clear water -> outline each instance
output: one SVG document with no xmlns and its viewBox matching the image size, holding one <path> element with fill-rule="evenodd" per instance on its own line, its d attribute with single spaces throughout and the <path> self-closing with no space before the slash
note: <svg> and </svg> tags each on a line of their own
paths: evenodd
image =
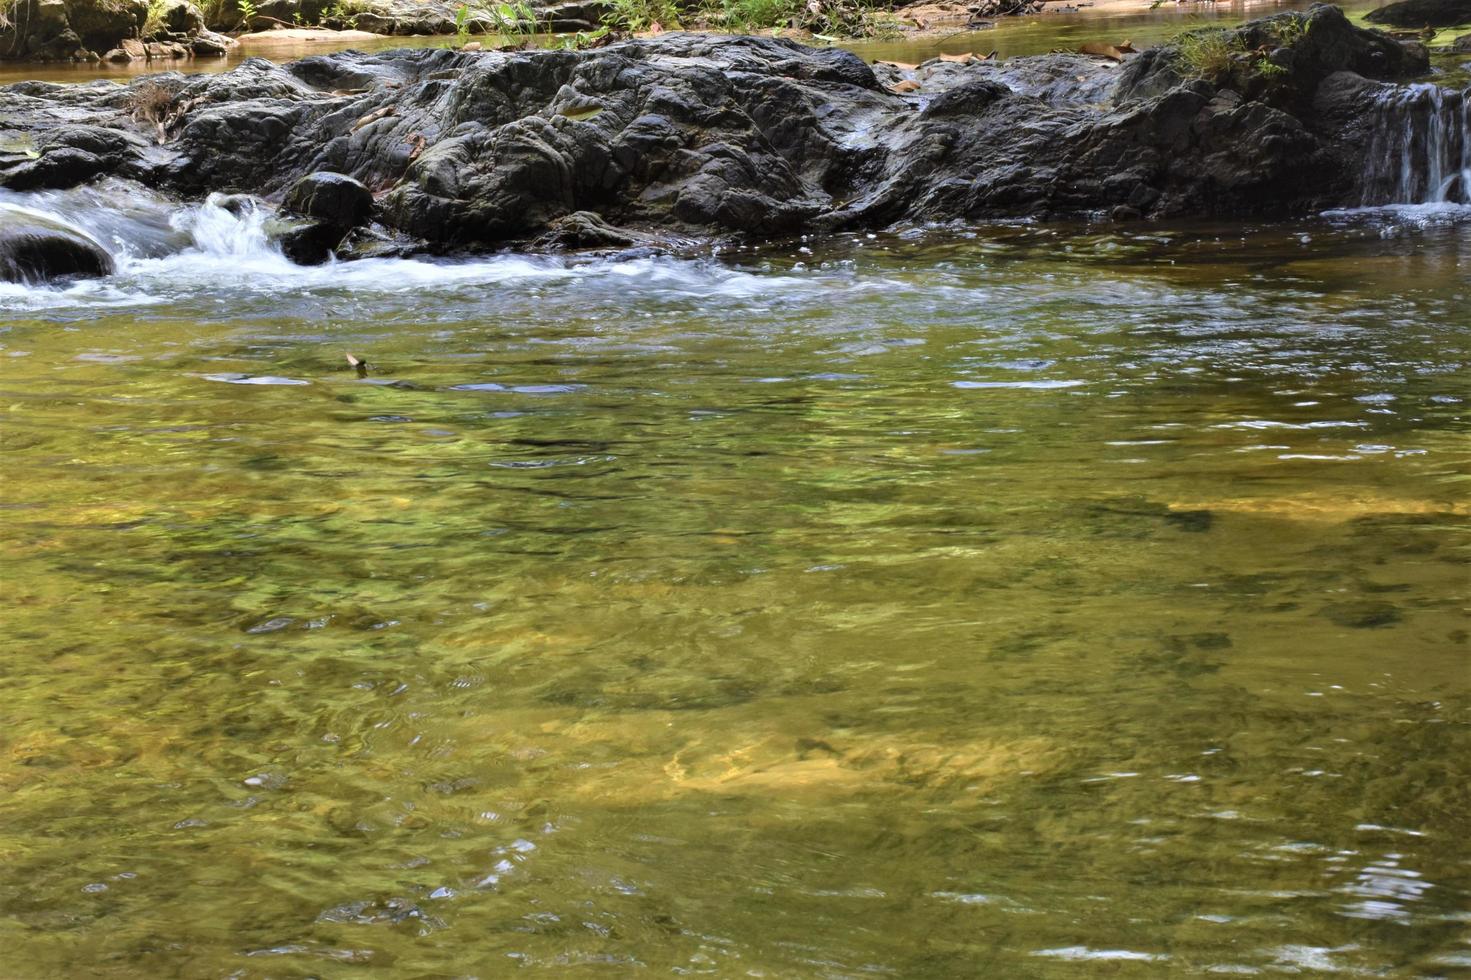
<svg viewBox="0 0 1471 980">
<path fill-rule="evenodd" d="M 1467 625 L 1471 468 L 1471 209 L 1440 205 L 1339 213 L 1289 227 L 999 226 L 923 230 L 685 259 L 490 258 L 293 268 L 217 208 L 170 213 L 134 193 L 127 211 L 94 207 L 100 191 L 23 199 L 78 220 L 126 255 L 115 279 L 54 291 L 0 286 L 5 723 L 0 728 L 0 972 L 19 977 L 567 976 L 1060 977 L 1244 974 L 1452 975 L 1471 964 L 1471 689 Z"/>
</svg>

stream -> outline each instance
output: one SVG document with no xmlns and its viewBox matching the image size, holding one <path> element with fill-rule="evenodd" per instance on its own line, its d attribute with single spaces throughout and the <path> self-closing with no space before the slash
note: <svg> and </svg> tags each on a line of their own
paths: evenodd
<svg viewBox="0 0 1471 980">
<path fill-rule="evenodd" d="M 1463 105 L 1416 89 L 1385 108 L 1384 148 L 1366 205 L 1284 222 L 1005 223 L 927 226 L 675 255 L 492 255 L 292 265 L 268 244 L 260 213 L 169 201 L 122 182 L 0 197 L 83 229 L 114 255 L 115 276 L 47 287 L 0 283 L 0 422 L 5 706 L 0 737 L 0 936 L 7 976 L 163 977 L 710 975 L 724 977 L 1450 976 L 1471 968 L 1471 496 L 1471 151 Z"/>
</svg>

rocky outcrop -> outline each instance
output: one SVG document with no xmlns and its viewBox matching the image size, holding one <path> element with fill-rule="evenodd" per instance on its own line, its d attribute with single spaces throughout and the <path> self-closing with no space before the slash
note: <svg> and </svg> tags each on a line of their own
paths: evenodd
<svg viewBox="0 0 1471 980">
<path fill-rule="evenodd" d="M 1369 22 L 1402 28 L 1449 27 L 1460 25 L 1471 25 L 1471 0 L 1402 0 L 1369 12 L 1365 18 Z"/>
<path fill-rule="evenodd" d="M 97 277 L 111 274 L 114 267 L 110 254 L 91 236 L 56 219 L 21 208 L 0 203 L 0 282 L 38 282 L 70 277 Z"/>
<path fill-rule="evenodd" d="M 0 60 L 73 61 L 168 61 L 200 56 L 223 55 L 231 43 L 230 39 L 207 31 L 203 11 L 188 0 L 163 0 L 151 5 L 149 0 L 13 0 L 0 19 Z"/>
<path fill-rule="evenodd" d="M 758 38 L 672 34 L 589 51 L 467 52 L 427 49 L 318 57 L 278 66 L 254 59 L 220 76 L 157 76 L 148 83 L 152 125 L 137 120 L 142 86 L 21 84 L 0 92 L 0 134 L 30 139 L 36 153 L 0 162 L 0 185 L 16 188 L 61 187 L 108 175 L 134 179 L 182 196 L 241 191 L 279 202 L 301 177 L 326 171 L 358 180 L 373 197 L 373 218 L 383 230 L 444 250 L 531 241 L 637 241 L 630 233 L 774 236 L 925 221 L 1107 213 L 1118 217 L 1284 213 L 1358 201 L 1364 151 L 1357 125 L 1317 108 L 1320 89 L 1340 76 L 1388 81 L 1425 72 L 1425 51 L 1352 27 L 1335 7 L 1320 7 L 1249 24 L 1229 37 L 1232 58 L 1210 79 L 1170 47 L 1132 56 L 1124 66 L 1068 54 L 963 65 L 935 61 L 914 71 L 871 67 L 850 53 Z"/>
</svg>

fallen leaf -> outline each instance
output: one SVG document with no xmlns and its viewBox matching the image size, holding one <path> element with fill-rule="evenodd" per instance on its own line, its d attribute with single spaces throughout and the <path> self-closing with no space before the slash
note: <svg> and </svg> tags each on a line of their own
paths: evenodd
<svg viewBox="0 0 1471 980">
<path fill-rule="evenodd" d="M 912 64 L 893 61 L 886 61 L 878 60 L 873 63 L 879 65 L 884 65 L 906 71 L 914 70 L 918 68 L 918 64 Z"/>
<path fill-rule="evenodd" d="M 351 353 L 345 353 L 347 364 L 356 371 L 358 377 L 362 378 L 367 376 L 369 365 L 365 360 L 357 357 Z"/>
<path fill-rule="evenodd" d="M 1120 63 L 1123 59 L 1123 52 L 1116 46 L 1103 42 L 1086 42 L 1078 48 L 1079 53 L 1092 56 L 1104 57 Z"/>
<path fill-rule="evenodd" d="M 396 111 L 394 107 L 390 106 L 385 106 L 368 113 L 360 118 L 351 126 L 350 131 L 354 132 L 380 119 L 393 115 Z"/>
<path fill-rule="evenodd" d="M 560 114 L 574 121 L 584 121 L 592 119 L 603 112 L 604 108 L 600 106 L 593 105 L 574 108 L 565 108 L 560 111 Z"/>
<path fill-rule="evenodd" d="M 918 91 L 922 86 L 913 80 L 906 79 L 890 87 L 890 91 L 901 94 Z"/>
</svg>

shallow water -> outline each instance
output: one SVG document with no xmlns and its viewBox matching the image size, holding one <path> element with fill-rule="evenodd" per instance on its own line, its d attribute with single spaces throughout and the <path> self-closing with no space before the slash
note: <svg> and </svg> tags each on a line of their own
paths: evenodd
<svg viewBox="0 0 1471 980">
<path fill-rule="evenodd" d="M 293 268 L 217 208 L 170 212 L 144 198 L 109 216 L 87 193 L 22 199 L 78 220 L 125 257 L 118 277 L 61 291 L 0 287 L 6 703 L 0 738 L 0 941 L 12 976 L 470 976 L 658 973 L 785 977 L 1160 976 L 1238 974 L 1450 975 L 1471 965 L 1471 677 L 1467 657 L 1471 208 L 1418 207 L 1342 213 L 1286 227 L 1000 226 L 921 230 L 687 259 L 490 258 Z M 344 352 L 371 362 L 358 379 Z"/>
</svg>

